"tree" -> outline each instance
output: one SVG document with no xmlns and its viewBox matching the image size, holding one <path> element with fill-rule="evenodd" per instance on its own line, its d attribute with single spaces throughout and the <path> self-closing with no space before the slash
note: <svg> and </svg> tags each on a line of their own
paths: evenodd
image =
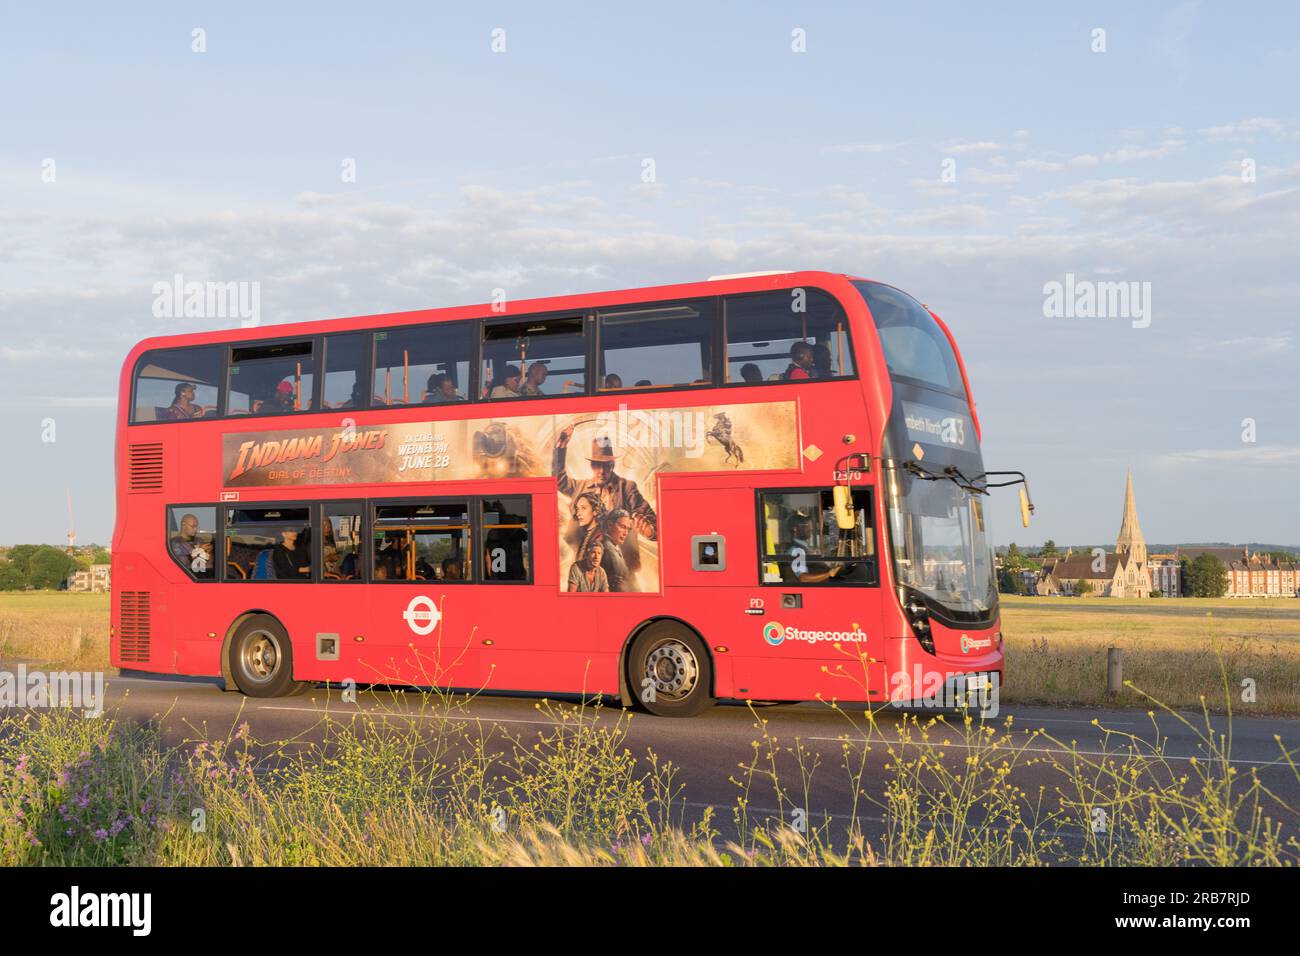
<svg viewBox="0 0 1300 956">
<path fill-rule="evenodd" d="M 9 560 L 19 571 L 25 579 L 29 573 L 31 557 L 43 546 L 24 544 L 15 546 L 9 550 Z"/>
<path fill-rule="evenodd" d="M 1047 539 L 1044 543 L 1040 552 L 1043 557 L 1054 556 L 1058 554 L 1057 546 L 1053 539 Z"/>
<path fill-rule="evenodd" d="M 1190 563 L 1188 570 L 1188 590 L 1192 596 L 1214 598 L 1223 597 L 1227 590 L 1227 569 L 1223 562 L 1215 555 L 1208 553 L 1203 553 Z"/>
<path fill-rule="evenodd" d="M 1086 595 L 1091 593 L 1093 589 L 1091 582 L 1086 579 L 1081 579 L 1076 582 L 1074 590 L 1076 595 Z"/>
<path fill-rule="evenodd" d="M 38 547 L 30 558 L 26 582 L 35 588 L 53 590 L 62 587 L 68 576 L 77 565 L 75 560 L 58 548 L 46 545 Z"/>
<path fill-rule="evenodd" d="M 1001 593 L 1014 594 L 1021 594 L 1022 583 L 1018 572 L 1009 567 L 1005 566 L 998 571 L 998 589 Z"/>
<path fill-rule="evenodd" d="M 96 548 L 93 553 L 90 560 L 92 564 L 109 564 L 111 560 L 110 552 L 103 548 Z"/>
<path fill-rule="evenodd" d="M 19 591 L 25 588 L 26 580 L 22 571 L 11 561 L 0 561 L 0 591 Z"/>
</svg>

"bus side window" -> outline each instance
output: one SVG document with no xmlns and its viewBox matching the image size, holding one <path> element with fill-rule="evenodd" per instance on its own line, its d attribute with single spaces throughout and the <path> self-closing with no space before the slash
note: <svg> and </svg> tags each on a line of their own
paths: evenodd
<svg viewBox="0 0 1300 956">
<path fill-rule="evenodd" d="M 284 415 L 313 410 L 313 385 L 316 367 L 313 341 L 305 340 L 265 345 L 234 346 L 231 350 L 226 414 L 231 415 Z"/>
<path fill-rule="evenodd" d="M 368 407 L 369 399 L 367 394 L 369 333 L 361 332 L 330 335 L 325 338 L 323 407 L 327 409 L 362 409 Z"/>
<path fill-rule="evenodd" d="M 483 331 L 481 383 L 483 399 L 496 400 L 566 394 L 583 394 L 586 386 L 586 342 L 583 317 L 574 316 L 502 323 L 484 323 Z"/>
<path fill-rule="evenodd" d="M 225 581 L 310 581 L 313 564 L 310 508 L 305 507 L 258 506 L 227 509 L 225 536 Z"/>
<path fill-rule="evenodd" d="M 483 537 L 483 575 L 485 581 L 513 581 L 524 582 L 529 580 L 531 569 L 529 544 L 530 538 L 530 500 L 526 497 L 511 497 L 498 499 L 485 499 L 481 502 Z"/>
<path fill-rule="evenodd" d="M 711 384 L 712 366 L 713 306 L 705 300 L 660 307 L 637 307 L 599 312 L 600 360 L 599 379 L 601 390 L 631 389 L 653 387 L 697 387 Z"/>
<path fill-rule="evenodd" d="M 462 582 L 472 580 L 471 568 L 466 560 L 470 545 L 470 513 L 468 500 L 438 500 L 417 504 L 375 504 L 374 509 L 374 581 L 425 581 Z"/>
<path fill-rule="evenodd" d="M 196 580 L 205 581 L 215 580 L 216 566 L 214 553 L 216 537 L 216 508 L 211 506 L 172 506 L 167 509 L 168 551 L 174 561 Z"/>
<path fill-rule="evenodd" d="M 409 405 L 464 401 L 468 398 L 474 323 L 457 322 L 448 324 L 404 327 L 375 333 L 375 364 L 373 372 L 372 401 L 375 406 Z"/>
<path fill-rule="evenodd" d="M 359 505 L 323 505 L 321 524 L 321 556 L 322 578 L 327 581 L 360 581 L 363 575 L 361 562 L 362 514 Z"/>
<path fill-rule="evenodd" d="M 784 291 L 728 297 L 724 302 L 724 324 L 726 347 L 726 382 L 753 384 L 852 377 L 855 373 L 846 316 L 836 300 L 820 290 L 798 288 Z"/>
<path fill-rule="evenodd" d="M 829 488 L 796 491 L 759 492 L 759 504 L 762 533 L 760 581 L 765 584 L 808 585 L 874 585 L 878 583 L 876 544 L 869 489 L 852 489 L 850 498 L 853 508 L 854 528 L 842 530 L 837 523 L 833 493 Z"/>
<path fill-rule="evenodd" d="M 180 421 L 214 416 L 219 413 L 223 346 L 203 346 L 192 348 L 156 350 L 144 354 L 136 365 L 134 387 L 134 403 L 131 419 L 132 423 L 160 421 Z"/>
</svg>

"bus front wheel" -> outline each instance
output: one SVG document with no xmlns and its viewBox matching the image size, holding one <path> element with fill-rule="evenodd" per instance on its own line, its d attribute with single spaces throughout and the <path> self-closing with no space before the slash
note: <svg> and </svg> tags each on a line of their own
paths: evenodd
<svg viewBox="0 0 1300 956">
<path fill-rule="evenodd" d="M 287 633 L 279 622 L 267 615 L 255 615 L 242 623 L 231 640 L 229 650 L 229 668 L 240 691 L 251 697 L 268 698 L 292 694 L 308 686 L 293 680 L 292 648 Z"/>
<path fill-rule="evenodd" d="M 693 716 L 699 714 L 714 702 L 710 692 L 712 682 L 711 663 L 703 643 L 692 631 L 673 621 L 658 621 L 647 626 L 635 638 L 628 656 L 628 672 L 631 694 L 650 713 L 660 716 Z"/>
</svg>

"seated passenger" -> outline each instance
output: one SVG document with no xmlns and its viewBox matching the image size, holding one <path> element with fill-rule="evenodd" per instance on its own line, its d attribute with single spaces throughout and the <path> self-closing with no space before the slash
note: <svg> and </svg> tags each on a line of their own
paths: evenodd
<svg viewBox="0 0 1300 956">
<path fill-rule="evenodd" d="M 525 382 L 522 388 L 522 394 L 529 396 L 539 396 L 545 394 L 541 387 L 548 375 L 548 368 L 544 363 L 535 361 L 528 368 Z"/>
<path fill-rule="evenodd" d="M 791 346 L 790 353 L 791 364 L 787 368 L 783 376 L 783 380 L 805 380 L 813 377 L 814 359 L 814 348 L 806 342 L 798 341 Z"/>
<path fill-rule="evenodd" d="M 193 514 L 186 514 L 182 517 L 179 532 L 169 543 L 169 548 L 174 557 L 184 566 L 197 576 L 211 576 L 213 569 L 212 543 L 202 541 L 198 536 L 199 525 L 197 517 Z"/>
<path fill-rule="evenodd" d="M 441 574 L 442 580 L 463 580 L 463 568 L 462 563 L 458 558 L 452 557 L 447 557 L 441 563 Z"/>
<path fill-rule="evenodd" d="M 818 343 L 814 349 L 814 360 L 813 376 L 819 378 L 832 378 L 836 376 L 832 364 L 832 358 L 829 346 L 825 343 Z"/>
<path fill-rule="evenodd" d="M 650 380 L 646 379 L 641 379 L 643 380 L 639 380 L 635 383 L 635 387 L 650 387 L 654 384 Z"/>
<path fill-rule="evenodd" d="M 203 415 L 203 408 L 194 403 L 196 392 L 196 386 L 188 382 L 182 382 L 175 387 L 174 400 L 172 404 L 162 412 L 161 417 L 170 420 L 182 420 L 200 417 Z"/>
<path fill-rule="evenodd" d="M 287 379 L 280 382 L 276 387 L 272 404 L 274 408 L 271 413 L 276 414 L 288 413 L 297 410 L 294 397 L 294 384 Z"/>
<path fill-rule="evenodd" d="M 311 561 L 308 546 L 299 544 L 299 531 L 295 529 L 284 529 L 280 532 L 282 541 L 273 548 L 271 560 L 274 578 L 281 580 L 297 580 L 304 579 L 309 571 Z"/>
<path fill-rule="evenodd" d="M 521 372 L 517 366 L 509 365 L 504 370 L 502 374 L 492 389 L 489 396 L 492 399 L 504 399 L 520 397 L 520 385 L 522 378 Z"/>
<path fill-rule="evenodd" d="M 741 379 L 746 383 L 753 384 L 757 384 L 763 381 L 761 370 L 757 364 L 751 362 L 743 364 L 740 370 Z"/>
<path fill-rule="evenodd" d="M 339 566 L 339 575 L 343 578 L 349 580 L 355 579 L 358 575 L 358 563 L 359 559 L 356 552 L 349 552 L 342 560 Z"/>
<path fill-rule="evenodd" d="M 603 386 L 604 389 L 619 389 L 623 387 L 622 377 L 614 373 L 610 373 L 606 375 Z"/>
<path fill-rule="evenodd" d="M 428 380 L 426 390 L 421 399 L 422 402 L 457 402 L 466 400 L 457 391 L 455 384 L 450 374 L 444 372 L 431 375 Z"/>
</svg>

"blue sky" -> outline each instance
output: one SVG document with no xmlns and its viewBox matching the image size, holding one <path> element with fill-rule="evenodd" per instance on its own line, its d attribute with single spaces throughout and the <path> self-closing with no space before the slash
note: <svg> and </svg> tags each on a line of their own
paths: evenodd
<svg viewBox="0 0 1300 956">
<path fill-rule="evenodd" d="M 139 337 L 222 324 L 152 317 L 152 284 L 181 272 L 187 279 L 260 282 L 263 323 L 484 301 L 497 286 L 516 298 L 697 279 L 718 272 L 820 267 L 883 279 L 910 291 L 950 321 L 967 358 L 984 427 L 987 465 L 1029 472 L 1040 515 L 1029 531 L 1018 528 L 1010 498 L 993 509 L 997 541 L 1105 541 L 1118 531 L 1125 468 L 1132 464 L 1143 527 L 1149 539 L 1300 542 L 1295 476 L 1300 463 L 1296 376 L 1300 337 L 1293 307 L 1300 290 L 1300 16 L 1290 4 L 843 4 L 466 5 L 167 3 L 120 11 L 95 5 L 5 6 L 0 28 L 0 409 L 12 430 L 0 491 L 23 506 L 6 509 L 0 543 L 63 538 L 65 486 L 73 491 L 80 540 L 108 541 L 112 527 L 112 419 L 119 362 Z M 1045 319 L 1043 285 L 1069 274 L 1088 280 L 1151 283 L 1152 322 L 1144 329 L 1118 318 Z M 206 53 L 192 52 L 192 29 L 206 30 Z M 43 419 L 56 419 L 57 442 L 42 442 Z M 340 181 L 343 160 L 356 160 L 356 182 Z M 791 51 L 793 29 L 806 31 L 806 53 Z M 655 160 L 656 182 L 641 182 L 644 159 Z M 505 53 L 490 49 L 495 28 L 505 30 Z M 1256 441 L 1242 441 L 1244 418 L 1255 419 Z M 1092 52 L 1094 29 L 1105 29 L 1105 52 Z M 44 160 L 54 159 L 55 181 L 41 180 Z"/>
</svg>

